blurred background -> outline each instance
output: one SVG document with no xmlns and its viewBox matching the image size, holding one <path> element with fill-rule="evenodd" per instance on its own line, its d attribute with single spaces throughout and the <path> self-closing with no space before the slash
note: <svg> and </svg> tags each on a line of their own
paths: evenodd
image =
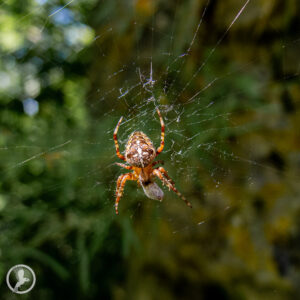
<svg viewBox="0 0 300 300">
<path fill-rule="evenodd" d="M 300 137 L 299 98 L 300 43 L 299 0 L 253 0 L 204 1 L 138 0 L 75 0 L 71 1 L 41 0 L 2 0 L 0 5 L 0 283 L 1 300 L 18 298 L 6 287 L 6 273 L 14 264 L 27 264 L 36 272 L 37 286 L 24 299 L 201 299 L 295 299 L 300 297 L 300 225 L 299 221 Z M 113 164 L 121 161 L 116 157 L 112 134 L 121 115 L 125 117 L 119 131 L 120 148 L 123 152 L 128 135 L 134 130 L 143 130 L 158 147 L 160 139 L 160 126 L 155 107 L 160 107 L 166 126 L 166 145 L 160 158 L 179 189 L 193 205 L 193 209 L 188 208 L 181 199 L 164 188 L 165 197 L 162 203 L 148 199 L 135 182 L 128 182 L 119 206 L 120 216 L 114 214 L 114 194 L 117 177 L 127 171 Z"/>
</svg>

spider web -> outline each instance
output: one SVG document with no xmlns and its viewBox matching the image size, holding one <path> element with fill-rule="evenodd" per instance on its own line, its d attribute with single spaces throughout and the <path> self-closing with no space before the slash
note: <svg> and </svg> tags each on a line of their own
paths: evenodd
<svg viewBox="0 0 300 300">
<path fill-rule="evenodd" d="M 46 151 L 37 151 L 39 145 L 21 145 L 2 147 L 2 151 L 24 151 L 24 160 L 10 163 L 5 172 L 9 174 L 10 169 L 19 168 L 46 155 L 60 151 L 65 151 L 78 160 L 98 161 L 96 152 L 101 146 L 106 154 L 111 148 L 111 155 L 101 158 L 107 160 L 107 176 L 112 179 L 106 188 L 109 195 L 114 196 L 116 177 L 123 172 L 113 166 L 113 162 L 119 160 L 115 157 L 112 135 L 116 121 L 120 117 L 118 108 L 122 107 L 125 118 L 119 132 L 119 141 L 122 150 L 130 133 L 135 130 L 144 130 L 158 146 L 160 135 L 159 121 L 155 111 L 156 106 L 160 108 L 166 125 L 166 145 L 161 158 L 165 161 L 165 166 L 182 192 L 193 182 L 199 189 L 191 198 L 196 212 L 183 212 L 190 220 L 186 227 L 203 224 L 214 215 L 225 213 L 240 200 L 224 197 L 227 188 L 240 190 L 240 183 L 236 183 L 237 169 L 252 169 L 240 175 L 243 188 L 245 184 L 251 186 L 255 185 L 255 177 L 252 173 L 260 169 L 278 173 L 276 169 L 255 159 L 255 153 L 250 151 L 248 156 L 239 155 L 240 147 L 229 140 L 253 130 L 255 122 L 241 124 L 238 119 L 238 112 L 225 106 L 236 105 L 240 101 L 245 102 L 236 109 L 243 112 L 256 108 L 247 97 L 248 89 L 241 84 L 236 88 L 229 82 L 240 76 L 242 81 L 249 73 L 253 73 L 256 96 L 265 93 L 271 83 L 268 79 L 258 80 L 259 75 L 254 72 L 255 60 L 233 65 L 223 70 L 212 70 L 214 60 L 218 60 L 217 53 L 222 43 L 235 26 L 238 30 L 247 15 L 248 6 L 255 5 L 248 0 L 239 2 L 233 9 L 225 29 L 217 36 L 212 38 L 211 45 L 193 70 L 188 70 L 190 60 L 201 48 L 200 42 L 205 43 L 200 38 L 203 33 L 210 2 L 192 3 L 200 12 L 200 18 L 196 15 L 188 28 L 185 42 L 181 49 L 175 45 L 183 30 L 178 22 L 181 11 L 181 4 L 177 1 L 175 12 L 172 16 L 171 26 L 166 29 L 161 24 L 165 15 L 153 4 L 147 3 L 149 7 L 143 8 L 150 15 L 148 25 L 144 26 L 141 17 L 135 14 L 133 27 L 136 43 L 132 56 L 125 63 L 121 60 L 113 62 L 115 70 L 101 76 L 101 82 L 97 82 L 98 88 L 93 90 L 85 100 L 85 106 L 97 111 L 92 128 L 100 128 L 106 132 L 106 143 L 97 141 L 97 136 L 92 136 L 87 139 L 79 139 L 69 131 L 59 144 L 50 142 Z M 120 203 L 121 213 L 128 211 L 133 219 L 139 213 L 139 206 L 159 207 L 156 212 L 160 216 L 159 210 L 163 209 L 176 229 L 174 233 L 181 229 L 177 226 L 178 216 L 174 217 L 168 206 L 174 207 L 175 211 L 184 204 L 171 193 L 165 191 L 166 199 L 161 203 L 155 203 L 145 198 L 141 189 L 134 191 L 136 187 L 132 183 L 128 183 L 133 204 L 131 208 L 125 205 L 129 194 L 126 185 L 125 193 Z M 89 46 L 94 45 L 97 50 L 95 60 L 110 60 L 109 52 L 122 51 L 118 42 L 118 31 L 113 16 L 108 14 L 101 19 L 108 24 L 102 27 Z M 63 27 L 65 21 L 70 15 L 74 0 L 52 8 L 46 19 L 35 30 L 41 36 L 48 34 L 47 27 L 54 23 L 66 31 Z M 84 184 L 86 177 L 94 184 L 86 187 L 86 193 L 100 185 L 107 185 L 107 182 L 98 182 L 97 177 L 102 166 L 84 171 L 77 180 Z M 71 31 L 65 34 L 74 49 L 64 54 L 69 62 L 88 47 L 74 41 L 70 36 L 77 33 Z M 20 26 L 32 14 L 37 15 L 46 8 L 48 10 L 47 1 L 38 1 L 37 7 L 19 21 Z M 283 43 L 283 52 L 298 47 L 298 39 L 287 44 Z M 102 49 L 102 41 L 106 38 L 112 38 L 112 49 Z M 85 152 L 78 157 L 74 150 L 77 144 L 86 145 Z M 58 63 L 51 61 L 58 77 L 61 71 Z M 69 114 L 76 114 L 76 105 L 66 108 Z M 148 40 L 144 41 L 140 38 L 143 25 Z M 212 202 L 218 206 L 205 211 L 201 206 L 205 205 L 209 208 Z M 113 207 L 113 199 L 105 199 L 105 205 Z M 39 42 L 31 44 L 31 50 L 39 46 Z M 156 49 L 161 40 L 165 47 Z M 220 88 L 221 94 L 213 91 L 215 87 Z M 31 80 L 31 86 L 38 82 L 36 78 Z M 188 74 L 184 79 L 179 75 L 184 72 Z M 84 23 L 80 23 L 80 27 L 89 29 Z M 298 71 L 290 76 L 298 77 Z M 50 190 L 62 187 L 50 186 Z M 106 122 L 111 127 L 102 127 Z M 281 83 L 288 78 L 280 78 Z M 230 103 L 229 98 L 236 98 Z M 111 123 L 105 120 L 116 120 Z M 226 88 L 231 92 L 223 92 Z M 197 161 L 191 161 L 192 156 Z M 118 81 L 119 76 L 123 82 Z"/>
<path fill-rule="evenodd" d="M 186 8 L 179 0 L 174 5 L 167 2 L 141 1 L 120 3 L 114 2 L 103 11 L 99 9 L 98 23 L 92 24 L 81 18 L 77 5 L 95 5 L 94 1 L 51 2 L 38 0 L 34 9 L 23 15 L 17 25 L 30 27 L 26 52 L 36 52 L 35 60 L 27 61 L 27 57 L 19 50 L 17 59 L 11 59 L 13 51 L 2 54 L 9 63 L 4 67 L 4 72 L 17 69 L 20 74 L 32 74 L 21 81 L 28 96 L 21 99 L 25 110 L 26 100 L 30 99 L 27 114 L 31 114 L 35 104 L 32 100 L 40 101 L 39 111 L 32 119 L 34 124 L 31 136 L 11 132 L 9 141 L 0 147 L 4 160 L 2 179 L 9 183 L 12 176 L 25 173 L 39 174 L 43 162 L 50 172 L 62 173 L 59 183 L 43 181 L 43 190 L 38 196 L 43 200 L 29 205 L 42 206 L 45 200 L 50 202 L 48 212 L 64 211 L 64 205 L 72 204 L 79 211 L 87 212 L 104 225 L 118 218 L 128 232 L 127 220 L 137 232 L 140 224 L 143 229 L 142 237 L 155 236 L 158 224 L 165 224 L 175 238 L 199 236 L 222 220 L 233 226 L 239 223 L 254 202 L 259 204 L 264 186 L 274 182 L 282 182 L 286 192 L 273 198 L 279 199 L 274 214 L 288 214 L 300 208 L 297 202 L 299 174 L 299 151 L 282 146 L 281 151 L 288 154 L 283 169 L 274 146 L 285 132 L 282 127 L 291 128 L 295 123 L 279 114 L 279 105 L 271 97 L 280 98 L 279 86 L 286 86 L 287 95 L 296 93 L 295 81 L 299 80 L 299 31 L 292 38 L 286 37 L 284 28 L 274 29 L 280 37 L 281 51 L 270 49 L 282 71 L 274 80 L 258 55 L 243 56 L 243 49 L 232 62 L 230 40 L 239 38 L 248 19 L 259 13 L 259 3 L 249 0 L 238 1 L 231 7 L 225 7 L 223 12 L 216 11 L 214 1 L 191 1 Z M 178 189 L 194 205 L 192 210 L 174 193 L 163 187 L 165 197 L 162 203 L 148 199 L 135 182 L 128 182 L 119 205 L 119 217 L 114 214 L 114 195 L 118 176 L 127 172 L 113 163 L 120 162 L 115 153 L 113 131 L 122 113 L 124 118 L 117 135 L 122 153 L 128 137 L 134 130 L 141 130 L 147 134 L 158 148 L 160 141 L 160 125 L 156 107 L 160 109 L 166 126 L 165 147 L 158 159 L 164 161 L 164 166 Z M 18 189 L 6 198 L 0 196 L 0 207 L 23 208 L 22 201 L 29 193 L 24 182 L 19 184 Z M 86 81 L 74 75 L 64 87 L 59 84 L 64 79 L 64 67 L 69 68 L 80 57 L 81 66 L 91 61 Z M 4 81 L 0 84 L 1 94 L 9 99 L 21 94 Z M 45 96 L 48 85 L 67 90 L 71 97 L 63 100 L 61 94 Z M 61 56 L 48 59 L 44 51 L 48 40 Z M 214 36 L 209 36 L 210 26 L 215 24 L 214 19 L 224 16 L 225 20 Z M 42 127 L 45 116 L 53 128 L 46 140 L 38 127 Z M 39 74 L 40 58 L 50 65 L 49 74 Z M 80 130 L 75 126 L 63 127 L 64 115 L 68 115 L 68 122 L 81 123 Z M 58 199 L 56 208 L 56 195 L 64 189 L 68 190 L 68 199 Z M 63 101 L 53 115 L 48 102 Z M 63 170 L 68 165 L 80 170 L 80 174 L 71 170 L 66 174 Z M 289 208 L 281 210 L 282 202 L 290 202 Z M 81 226 L 90 228 L 97 223 L 87 222 Z M 129 11 L 128 16 L 121 15 L 119 11 Z M 124 22 L 116 22 L 120 15 L 124 18 Z M 27 24 L 32 15 L 34 24 Z M 11 82 L 16 74 L 10 71 Z M 9 4 L 3 1 L 0 8 Z M 82 84 L 84 92 L 77 88 Z M 291 56 L 295 63 L 290 66 Z"/>
<path fill-rule="evenodd" d="M 166 200 L 162 203 L 154 203 L 145 198 L 141 190 L 136 190 L 138 203 L 129 209 L 131 218 L 137 218 L 140 212 L 139 207 L 159 207 L 155 212 L 156 218 L 168 218 L 174 233 L 193 228 L 228 212 L 231 208 L 236 206 L 245 199 L 242 194 L 247 189 L 251 191 L 255 185 L 255 173 L 259 170 L 271 171 L 276 178 L 278 170 L 264 162 L 256 161 L 254 151 L 247 156 L 240 156 L 230 138 L 245 134 L 256 126 L 256 121 L 241 125 L 237 116 L 240 112 L 255 109 L 257 104 L 251 103 L 258 94 L 263 94 L 272 82 L 267 79 L 257 81 L 253 84 L 257 94 L 251 99 L 245 99 L 249 90 L 241 84 L 238 88 L 232 87 L 233 92 L 220 94 L 209 91 L 219 84 L 231 86 L 230 79 L 239 76 L 247 78 L 245 73 L 253 72 L 254 76 L 260 76 L 252 67 L 256 63 L 255 59 L 242 63 L 229 70 L 222 70 L 218 76 L 209 70 L 211 61 L 215 58 L 215 52 L 241 17 L 250 1 L 243 1 L 233 12 L 224 30 L 216 37 L 207 53 L 204 54 L 202 60 L 184 81 L 178 79 L 181 73 L 185 72 L 194 48 L 199 51 L 199 47 L 196 43 L 210 3 L 207 1 L 202 3 L 200 18 L 192 25 L 193 29 L 183 51 L 176 49 L 177 24 L 176 15 L 180 10 L 179 4 L 175 12 L 173 25 L 166 32 L 161 32 L 157 27 L 158 14 L 153 16 L 149 26 L 150 46 L 145 50 L 138 40 L 136 47 L 136 54 L 129 66 L 124 65 L 111 75 L 107 76 L 108 81 L 124 72 L 130 73 L 132 67 L 136 75 L 125 81 L 121 88 L 109 90 L 99 97 L 96 106 L 105 101 L 114 93 L 115 106 L 125 105 L 124 120 L 119 132 L 120 145 L 124 149 L 127 138 L 132 131 L 142 129 L 159 145 L 159 122 L 155 112 L 155 106 L 161 107 L 166 126 L 166 146 L 162 157 L 166 163 L 166 169 L 172 168 L 172 176 L 181 191 L 192 182 L 197 182 L 199 190 L 195 194 L 196 214 L 187 210 L 183 213 L 177 206 L 185 205 L 174 195 L 166 193 Z M 157 54 L 155 40 L 167 39 L 165 49 Z M 236 110 L 227 109 L 226 105 L 239 105 L 230 103 L 229 98 L 245 102 Z M 238 197 L 225 196 L 228 189 L 236 190 Z M 176 210 L 185 216 L 185 222 L 179 222 L 180 216 L 173 214 Z M 110 192 L 114 193 L 116 177 L 110 184 Z M 135 19 L 134 25 L 136 33 L 142 25 Z M 113 110 L 108 112 L 108 116 L 118 119 Z M 112 137 L 114 127 L 108 130 L 108 140 Z M 166 57 L 167 63 L 161 66 L 160 61 Z M 126 201 L 126 191 L 120 205 Z M 196 161 L 188 161 L 193 156 L 197 157 Z M 149 216 L 149 221 L 153 220 L 153 211 Z M 182 128 L 181 123 L 187 124 L 187 128 Z M 290 75 L 297 77 L 299 72 Z M 200 84 L 195 86 L 200 77 Z M 190 128 L 193 133 L 187 132 Z M 163 205 L 164 211 L 160 213 Z M 114 32 L 112 27 L 109 32 Z M 242 177 L 237 179 L 237 174 Z M 121 170 L 118 175 L 125 171 Z M 125 187 L 131 189 L 132 196 L 132 187 Z M 115 159 L 113 154 L 111 160 Z M 200 208 L 204 204 L 205 208 Z"/>
</svg>

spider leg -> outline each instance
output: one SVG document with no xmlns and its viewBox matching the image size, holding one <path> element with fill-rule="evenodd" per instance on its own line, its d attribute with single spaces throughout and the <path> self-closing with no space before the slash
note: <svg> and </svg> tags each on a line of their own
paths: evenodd
<svg viewBox="0 0 300 300">
<path fill-rule="evenodd" d="M 124 155 L 121 154 L 119 150 L 119 147 L 117 137 L 117 133 L 123 118 L 124 117 L 121 117 L 114 131 L 113 137 L 116 149 L 116 153 L 119 158 L 125 161 L 126 161 Z"/>
<path fill-rule="evenodd" d="M 173 185 L 174 187 L 175 183 L 169 176 L 166 170 L 162 167 L 158 167 L 157 169 L 164 175 L 171 184 L 172 185 Z"/>
<path fill-rule="evenodd" d="M 163 151 L 164 147 L 164 141 L 165 131 L 165 127 L 163 119 L 160 112 L 158 108 L 157 107 L 157 112 L 159 116 L 161 125 L 161 142 L 159 147 L 156 151 L 156 156 Z"/>
<path fill-rule="evenodd" d="M 119 214 L 118 209 L 118 205 L 121 198 L 123 194 L 124 189 L 126 181 L 129 180 L 134 180 L 134 178 L 133 173 L 128 173 L 120 175 L 117 181 L 116 197 L 115 204 L 115 208 L 116 214 Z"/>
<path fill-rule="evenodd" d="M 164 161 L 160 161 L 162 160 L 158 161 L 154 161 L 152 164 L 152 167 L 158 164 L 164 164 Z"/>
<path fill-rule="evenodd" d="M 164 168 L 160 167 L 159 169 L 155 169 L 153 170 L 153 174 L 159 178 L 163 183 L 171 189 L 185 202 L 187 206 L 192 207 L 191 203 L 177 190 L 173 181 L 168 175 L 166 170 Z M 164 177 L 163 175 L 164 173 Z"/>
<path fill-rule="evenodd" d="M 119 176 L 117 180 L 116 193 L 116 198 L 117 196 L 119 187 L 120 187 L 121 182 L 123 178 L 123 175 L 125 174 L 123 174 Z"/>
<path fill-rule="evenodd" d="M 132 170 L 133 168 L 134 167 L 130 166 L 120 163 L 115 163 L 115 164 L 128 170 Z"/>
<path fill-rule="evenodd" d="M 153 169 L 153 174 L 155 175 L 162 181 L 163 185 L 167 186 L 169 188 L 169 192 L 171 189 L 173 184 L 174 187 L 174 182 L 170 180 L 165 178 L 163 175 L 163 174 L 159 169 L 158 167 L 157 169 Z"/>
</svg>

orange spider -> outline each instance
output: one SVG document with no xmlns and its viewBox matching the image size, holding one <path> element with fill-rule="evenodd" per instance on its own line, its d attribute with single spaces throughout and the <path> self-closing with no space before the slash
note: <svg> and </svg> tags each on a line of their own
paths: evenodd
<svg viewBox="0 0 300 300">
<path fill-rule="evenodd" d="M 133 132 L 130 136 L 126 145 L 125 156 L 120 153 L 117 137 L 117 133 L 123 118 L 121 117 L 114 131 L 114 135 L 113 136 L 115 144 L 117 156 L 129 164 L 129 165 L 118 163 L 116 164 L 128 170 L 133 170 L 133 172 L 120 175 L 117 181 L 115 208 L 116 214 L 118 214 L 118 204 L 123 194 L 124 187 L 127 180 L 134 180 L 138 182 L 138 184 L 142 186 L 147 197 L 157 200 L 162 201 L 164 194 L 157 184 L 153 181 L 153 177 L 157 176 L 168 188 L 173 190 L 189 207 L 193 207 L 191 205 L 181 193 L 177 190 L 173 181 L 168 175 L 167 171 L 163 167 L 151 168 L 157 164 L 164 162 L 160 161 L 153 161 L 158 154 L 162 152 L 164 145 L 165 126 L 160 112 L 157 108 L 157 112 L 159 116 L 161 125 L 161 142 L 159 148 L 155 149 L 152 142 L 147 135 L 140 131 Z"/>
</svg>

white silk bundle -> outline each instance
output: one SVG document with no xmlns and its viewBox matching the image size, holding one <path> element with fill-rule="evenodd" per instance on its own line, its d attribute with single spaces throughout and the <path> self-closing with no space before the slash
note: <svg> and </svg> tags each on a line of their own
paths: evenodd
<svg viewBox="0 0 300 300">
<path fill-rule="evenodd" d="M 162 201 L 163 199 L 164 194 L 162 190 L 160 188 L 155 182 L 152 182 L 146 185 L 142 185 L 144 192 L 148 198 L 155 200 Z"/>
</svg>

